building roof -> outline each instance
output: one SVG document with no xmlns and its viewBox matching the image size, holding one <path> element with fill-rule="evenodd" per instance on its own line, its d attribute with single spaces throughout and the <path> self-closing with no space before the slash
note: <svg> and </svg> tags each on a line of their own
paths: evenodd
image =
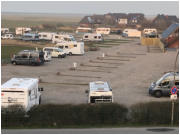
<svg viewBox="0 0 180 135">
<path fill-rule="evenodd" d="M 173 23 L 175 24 L 172 24 L 162 33 L 161 38 L 165 39 L 166 38 L 170 35 L 172 34 L 170 33 L 173 33 L 178 27 L 179 29 L 179 24 L 177 23 Z"/>
</svg>

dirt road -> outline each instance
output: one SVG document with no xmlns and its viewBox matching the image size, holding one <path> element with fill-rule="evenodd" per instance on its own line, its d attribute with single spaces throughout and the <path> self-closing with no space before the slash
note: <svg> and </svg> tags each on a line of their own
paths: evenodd
<svg viewBox="0 0 180 135">
<path fill-rule="evenodd" d="M 110 82 L 114 95 L 114 101 L 118 103 L 123 104 L 128 106 L 137 103 L 141 102 L 156 101 L 165 101 L 169 100 L 169 97 L 156 98 L 148 95 L 148 88 L 151 82 L 156 80 L 160 78 L 165 72 L 172 71 L 173 69 L 176 52 L 170 51 L 165 53 L 157 52 L 153 52 L 147 53 L 147 48 L 140 45 L 140 41 L 136 39 L 132 42 L 126 43 L 120 43 L 116 47 L 114 44 L 112 48 L 101 48 L 100 51 L 88 52 L 81 56 L 69 56 L 64 59 L 57 59 L 55 58 L 50 62 L 42 66 L 16 66 L 9 64 L 5 66 L 2 66 L 2 83 L 3 83 L 13 77 L 40 77 L 43 83 L 39 85 L 44 87 L 44 91 L 42 94 L 42 103 L 45 104 L 49 103 L 66 104 L 78 104 L 87 102 L 87 96 L 84 91 L 89 88 L 87 84 L 91 81 L 95 81 L 99 80 L 106 81 Z M 70 70 L 74 62 L 78 62 L 78 66 L 77 70 Z M 103 58 L 105 59 L 97 59 L 97 57 L 101 57 L 103 53 L 110 55 Z"/>
</svg>

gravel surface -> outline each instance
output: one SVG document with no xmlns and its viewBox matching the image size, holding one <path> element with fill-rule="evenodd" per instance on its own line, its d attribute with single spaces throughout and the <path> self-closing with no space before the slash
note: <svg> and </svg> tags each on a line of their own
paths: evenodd
<svg viewBox="0 0 180 135">
<path fill-rule="evenodd" d="M 122 104 L 129 106 L 140 102 L 159 101 L 168 101 L 169 97 L 156 98 L 148 95 L 148 88 L 152 81 L 156 81 L 158 79 L 166 72 L 173 70 L 174 63 L 176 55 L 176 51 L 169 51 L 165 53 L 161 53 L 160 51 L 152 51 L 147 54 L 147 47 L 140 45 L 140 41 L 137 39 L 133 39 L 133 41 L 126 43 L 120 43 L 116 46 L 114 44 L 112 48 L 100 48 L 101 51 L 87 52 L 82 56 L 67 56 L 66 58 L 62 59 L 53 58 L 52 62 L 48 62 L 41 66 L 25 66 L 19 65 L 15 66 L 10 64 L 1 67 L 2 77 L 2 84 L 13 77 L 30 77 L 41 78 L 43 83 L 39 85 L 45 88 L 42 94 L 42 103 L 45 104 L 49 103 L 66 104 L 74 104 L 87 103 L 87 96 L 84 91 L 89 88 L 87 84 L 91 81 L 95 81 L 100 80 L 109 82 L 113 90 L 114 98 L 114 102 Z M 77 62 L 78 66 L 78 69 L 74 71 L 69 69 L 73 66 L 73 62 Z M 104 60 L 100 60 L 96 57 L 101 57 L 103 53 L 114 56 L 116 57 L 105 56 Z M 89 61 L 91 60 L 98 62 L 105 62 L 103 63 L 93 63 Z M 86 66 L 79 66 L 83 64 Z"/>
</svg>

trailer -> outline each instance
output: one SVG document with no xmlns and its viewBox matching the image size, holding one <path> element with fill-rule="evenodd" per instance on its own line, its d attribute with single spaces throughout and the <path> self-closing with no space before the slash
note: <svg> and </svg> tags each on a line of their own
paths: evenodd
<svg viewBox="0 0 180 135">
<path fill-rule="evenodd" d="M 106 35 L 110 34 L 111 30 L 110 28 L 96 28 L 96 33 L 98 34 L 102 34 Z"/>
<path fill-rule="evenodd" d="M 2 34 L 7 33 L 9 33 L 9 28 L 1 28 L 1 32 Z"/>
<path fill-rule="evenodd" d="M 85 93 L 88 93 L 88 103 L 112 103 L 113 101 L 113 96 L 112 89 L 109 84 L 108 82 L 98 81 L 94 82 L 90 82 L 89 85 L 89 89 L 85 91 L 87 92 Z"/>
<path fill-rule="evenodd" d="M 14 38 L 13 34 L 7 33 L 6 33 L 2 35 L 1 38 L 2 39 L 13 39 Z"/>
<path fill-rule="evenodd" d="M 35 105 L 39 105 L 41 102 L 41 92 L 39 92 L 44 90 L 42 88 L 38 88 L 38 79 L 36 78 L 12 78 L 9 80 L 1 86 L 1 107 L 3 108 L 7 108 L 13 105 L 23 106 L 22 107 L 26 110 L 24 111 L 28 111 Z"/>
<path fill-rule="evenodd" d="M 39 38 L 40 40 L 44 40 L 51 41 L 53 37 L 53 34 L 56 34 L 52 32 L 39 32 L 38 35 L 39 33 Z"/>
<path fill-rule="evenodd" d="M 52 41 L 52 43 L 56 43 L 67 42 L 71 42 L 75 41 L 74 37 L 72 35 L 66 34 L 53 34 Z"/>
<path fill-rule="evenodd" d="M 16 33 L 16 35 L 22 35 L 26 33 L 29 33 L 33 30 L 31 28 L 25 27 L 17 27 L 15 31 Z"/>
<path fill-rule="evenodd" d="M 103 41 L 103 36 L 101 34 L 91 33 L 87 33 L 83 35 L 83 41 Z"/>
<path fill-rule="evenodd" d="M 39 41 L 39 35 L 36 33 L 25 33 L 24 35 L 23 33 L 22 40 L 27 41 Z"/>
<path fill-rule="evenodd" d="M 76 32 L 77 33 L 91 33 L 92 31 L 92 29 L 91 28 L 81 27 L 77 27 Z"/>
<path fill-rule="evenodd" d="M 139 31 L 136 29 L 124 29 L 123 33 L 122 34 L 123 37 L 136 37 L 140 38 L 141 36 L 141 31 Z"/>
</svg>

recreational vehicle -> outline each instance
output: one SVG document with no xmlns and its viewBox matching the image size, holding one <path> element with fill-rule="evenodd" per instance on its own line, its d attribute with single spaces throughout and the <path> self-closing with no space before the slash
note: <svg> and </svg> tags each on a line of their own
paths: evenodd
<svg viewBox="0 0 180 135">
<path fill-rule="evenodd" d="M 23 27 L 17 27 L 16 30 L 16 35 L 22 35 L 26 33 L 29 33 L 33 30 L 31 28 Z"/>
<path fill-rule="evenodd" d="M 9 28 L 1 28 L 1 33 L 9 33 Z"/>
<path fill-rule="evenodd" d="M 7 108 L 13 105 L 18 105 L 22 106 L 25 110 L 25 111 L 29 111 L 34 105 L 39 105 L 41 102 L 41 92 L 39 92 L 44 90 L 42 88 L 38 88 L 38 79 L 34 78 L 11 78 L 10 80 L 5 83 L 1 86 L 1 107 L 3 108 Z"/>
<path fill-rule="evenodd" d="M 99 34 L 110 34 L 111 29 L 109 28 L 96 28 L 96 33 Z"/>
<path fill-rule="evenodd" d="M 39 35 L 36 33 L 25 33 L 24 35 L 23 33 L 22 40 L 27 41 L 39 41 Z"/>
<path fill-rule="evenodd" d="M 46 51 L 51 53 L 51 57 L 65 58 L 66 57 L 66 53 L 61 49 L 57 47 L 44 47 L 43 50 L 43 52 L 47 52 Z"/>
<path fill-rule="evenodd" d="M 101 34 L 91 33 L 87 33 L 83 35 L 83 41 L 103 41 L 103 38 Z"/>
<path fill-rule="evenodd" d="M 44 61 L 47 62 L 51 61 L 52 55 L 51 57 L 51 52 L 47 51 L 44 51 Z"/>
<path fill-rule="evenodd" d="M 157 30 L 155 29 L 144 29 L 143 32 L 143 36 L 148 37 L 157 37 L 158 35 Z"/>
<path fill-rule="evenodd" d="M 54 34 L 56 33 L 45 32 L 41 32 L 37 34 L 39 34 L 39 39 L 42 40 L 46 40 L 51 41 L 53 37 L 53 33 Z"/>
<path fill-rule="evenodd" d="M 3 39 L 13 39 L 14 38 L 13 34 L 4 34 L 0 37 Z"/>
<path fill-rule="evenodd" d="M 64 34 L 53 34 L 52 41 L 52 43 L 56 43 L 65 42 L 71 42 L 75 41 L 74 37 L 72 35 Z"/>
<path fill-rule="evenodd" d="M 87 92 L 85 93 L 88 93 L 88 103 L 110 103 L 108 102 L 112 103 L 113 101 L 113 96 L 112 89 L 108 83 L 109 82 L 97 81 L 95 82 L 90 82 L 89 85 L 89 89 L 85 91 Z"/>
<path fill-rule="evenodd" d="M 66 42 L 58 43 L 57 42 L 56 47 L 63 49 L 66 53 L 66 54 L 70 55 L 79 54 L 81 55 L 84 54 L 84 42 L 79 42 L 73 41 L 75 42 Z"/>
<path fill-rule="evenodd" d="M 166 95 L 166 96 L 170 94 L 170 90 L 174 85 L 175 83 L 175 87 L 176 86 L 178 90 L 177 91 L 179 94 L 179 72 L 169 72 L 165 74 L 159 79 L 156 82 L 152 82 L 149 88 L 149 94 L 152 95 L 153 95 L 157 97 L 162 97 L 160 96 Z"/>
<path fill-rule="evenodd" d="M 141 31 L 139 31 L 136 29 L 124 29 L 123 34 L 122 32 L 122 36 L 127 37 L 139 37 L 140 39 L 141 35 Z"/>
<path fill-rule="evenodd" d="M 91 33 L 92 31 L 92 29 L 90 28 L 83 27 L 79 27 L 76 29 L 76 33 Z"/>
</svg>

